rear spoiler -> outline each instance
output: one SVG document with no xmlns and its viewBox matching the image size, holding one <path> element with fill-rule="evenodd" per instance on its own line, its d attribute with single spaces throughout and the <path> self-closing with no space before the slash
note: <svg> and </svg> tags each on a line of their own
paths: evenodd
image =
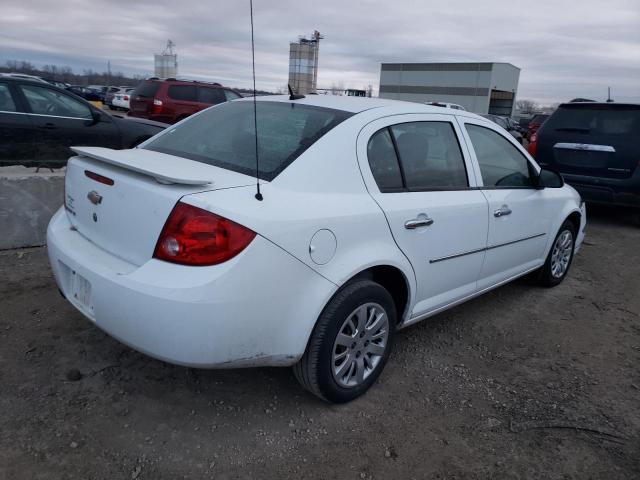
<svg viewBox="0 0 640 480">
<path fill-rule="evenodd" d="M 213 183 L 211 167 L 207 164 L 162 153 L 138 148 L 123 150 L 116 150 L 100 147 L 70 147 L 76 154 L 152 177 L 158 182 L 162 184 L 208 185 Z"/>
</svg>

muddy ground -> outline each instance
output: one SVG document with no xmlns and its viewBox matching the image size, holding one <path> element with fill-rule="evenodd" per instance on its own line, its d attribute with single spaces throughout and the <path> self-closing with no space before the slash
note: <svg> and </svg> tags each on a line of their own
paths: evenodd
<svg viewBox="0 0 640 480">
<path fill-rule="evenodd" d="M 0 479 L 169 479 L 320 478 L 353 479 L 466 478 L 623 479 L 640 478 L 640 228 L 609 210 L 592 210 L 586 242 L 564 284 L 554 289 L 540 289 L 521 279 L 400 333 L 391 359 L 377 385 L 363 398 L 341 407 L 325 404 L 300 390 L 290 370 L 272 368 L 229 371 L 204 371 L 173 366 L 149 358 L 118 343 L 93 326 L 60 297 L 51 276 L 44 248 L 0 253 Z"/>
</svg>

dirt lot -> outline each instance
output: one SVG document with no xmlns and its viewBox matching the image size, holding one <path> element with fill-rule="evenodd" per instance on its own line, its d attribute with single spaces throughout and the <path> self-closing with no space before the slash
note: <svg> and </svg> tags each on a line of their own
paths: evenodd
<svg viewBox="0 0 640 480">
<path fill-rule="evenodd" d="M 566 281 L 556 289 L 542 289 L 520 280 L 400 333 L 394 354 L 378 384 L 362 399 L 343 406 L 326 405 L 300 390 L 289 369 L 258 369 L 231 371 L 203 371 L 172 366 L 149 358 L 119 344 L 88 322 L 59 296 L 48 268 L 45 249 L 0 252 L 0 479 L 338 478 L 343 479 L 460 478 L 640 479 L 640 230 L 623 217 L 604 210 L 592 214 L 587 239 Z"/>
</svg>

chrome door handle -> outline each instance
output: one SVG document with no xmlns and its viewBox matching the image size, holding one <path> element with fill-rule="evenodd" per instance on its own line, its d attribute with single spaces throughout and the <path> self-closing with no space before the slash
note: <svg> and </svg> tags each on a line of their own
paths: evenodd
<svg viewBox="0 0 640 480">
<path fill-rule="evenodd" d="M 419 216 L 419 217 L 405 222 L 405 228 L 411 230 L 416 228 L 429 226 L 433 224 L 434 220 L 430 218 L 425 215 L 423 216 Z"/>
<path fill-rule="evenodd" d="M 494 211 L 494 217 L 500 217 L 504 216 L 509 215 L 513 212 L 512 211 L 507 205 L 503 205 L 502 207 Z"/>
</svg>

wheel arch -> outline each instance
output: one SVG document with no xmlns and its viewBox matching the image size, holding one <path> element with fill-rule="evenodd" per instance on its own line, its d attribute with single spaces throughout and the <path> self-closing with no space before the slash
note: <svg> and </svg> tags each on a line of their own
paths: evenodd
<svg viewBox="0 0 640 480">
<path fill-rule="evenodd" d="M 568 220 L 572 223 L 575 228 L 575 233 L 578 234 L 580 229 L 581 223 L 582 215 L 580 211 L 572 211 L 567 217 L 565 221 Z"/>
<path fill-rule="evenodd" d="M 342 284 L 338 290 L 339 291 L 346 286 L 360 279 L 369 279 L 383 286 L 391 295 L 396 306 L 397 321 L 397 325 L 402 324 L 409 311 L 412 295 L 411 284 L 406 274 L 397 266 L 386 264 L 371 265 L 354 274 Z"/>
</svg>

